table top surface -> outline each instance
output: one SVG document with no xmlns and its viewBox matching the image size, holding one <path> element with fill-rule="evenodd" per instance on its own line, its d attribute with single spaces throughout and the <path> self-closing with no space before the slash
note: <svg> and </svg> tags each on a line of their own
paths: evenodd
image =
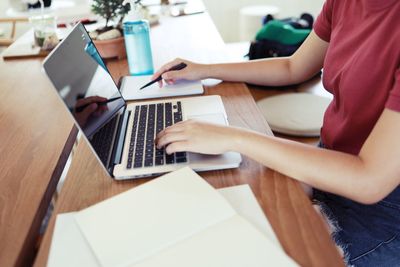
<svg viewBox="0 0 400 267">
<path fill-rule="evenodd" d="M 37 59 L 0 62 L 0 73 L 4 83 L 0 92 L 0 125 L 0 149 L 1 153 L 0 180 L 0 266 L 21 265 L 19 260 L 27 246 L 26 241 L 32 230 L 32 224 L 38 217 L 37 213 L 44 203 L 43 197 L 54 179 L 53 174 L 70 133 L 73 123 L 68 113 L 61 104 L 45 75 L 41 71 L 41 60 Z M 343 264 L 323 223 L 312 207 L 311 203 L 297 182 L 263 166 L 249 158 L 243 157 L 243 162 L 238 169 L 203 172 L 199 174 L 216 188 L 242 184 L 249 184 L 277 235 L 285 251 L 300 264 L 304 266 L 339 266 Z M 66 212 L 79 210 L 145 182 L 150 179 L 119 181 L 112 180 L 103 170 L 85 141 L 81 140 L 76 148 L 70 169 L 36 257 L 35 266 L 46 266 L 56 214 Z M 154 62 L 156 68 L 177 56 L 206 63 L 224 60 L 224 44 L 207 13 L 176 18 L 162 18 L 159 25 L 152 28 L 151 35 Z M 205 88 L 205 94 L 221 95 L 227 112 L 230 124 L 251 129 L 271 136 L 270 129 L 258 109 L 248 89 L 243 83 L 223 83 Z M 115 81 L 128 74 L 127 60 L 109 61 L 107 65 Z"/>
<path fill-rule="evenodd" d="M 26 259 L 35 255 L 31 248 L 36 242 L 41 222 L 54 192 L 57 180 L 54 174 L 73 124 L 69 114 L 64 109 L 50 82 L 41 70 L 41 61 L 37 59 L 5 61 L 0 57 L 0 163 L 0 266 L 23 266 Z"/>
</svg>

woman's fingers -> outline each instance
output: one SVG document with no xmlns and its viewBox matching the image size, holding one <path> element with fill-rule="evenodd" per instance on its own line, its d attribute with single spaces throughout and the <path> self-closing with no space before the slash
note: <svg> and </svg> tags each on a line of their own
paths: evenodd
<svg viewBox="0 0 400 267">
<path fill-rule="evenodd" d="M 186 120 L 169 127 L 158 134 L 156 142 L 158 148 L 165 147 L 167 153 L 174 153 L 180 151 L 197 152 L 207 154 L 220 154 L 228 151 L 227 139 L 229 139 L 229 135 L 233 128 L 194 120 Z"/>
<path fill-rule="evenodd" d="M 176 141 L 180 139 L 178 138 L 184 139 L 185 125 L 191 121 L 186 120 L 188 121 L 182 121 L 175 124 L 163 130 L 159 133 L 157 134 L 156 138 L 156 142 L 157 148 L 159 148 L 163 147 L 167 144 L 173 142 L 170 140 L 174 140 Z M 178 136 L 174 137 L 173 137 L 176 133 L 177 135 Z"/>
<path fill-rule="evenodd" d="M 180 141 L 183 141 L 187 139 L 187 136 L 181 131 L 177 132 L 170 132 L 164 133 L 161 137 L 157 139 L 157 148 L 159 149 L 168 145 L 168 144 Z"/>
<path fill-rule="evenodd" d="M 158 70 L 155 73 L 152 78 L 152 80 L 156 79 L 161 75 L 163 80 L 159 81 L 159 85 L 161 88 L 164 82 L 168 84 L 173 84 L 177 81 L 182 79 L 189 80 L 198 80 L 204 78 L 204 73 L 205 65 L 191 62 L 183 59 L 178 58 L 164 65 Z M 170 69 L 181 63 L 185 63 L 186 67 L 180 70 L 172 70 Z"/>
<path fill-rule="evenodd" d="M 171 85 L 175 83 L 175 80 L 173 79 L 169 79 L 164 81 L 169 85 Z"/>
<path fill-rule="evenodd" d="M 174 66 L 182 62 L 183 60 L 179 58 L 177 58 L 172 61 L 165 64 L 153 74 L 152 79 L 153 80 L 157 78 L 165 72 L 172 68 Z"/>
<path fill-rule="evenodd" d="M 190 151 L 190 142 L 186 141 L 177 141 L 179 142 L 175 142 L 166 146 L 165 150 L 167 154 L 170 154 L 178 152 Z"/>
<path fill-rule="evenodd" d="M 185 75 L 185 71 L 183 70 L 178 70 L 176 71 L 169 71 L 162 74 L 162 78 L 167 81 L 170 80 L 175 80 L 179 79 Z"/>
<path fill-rule="evenodd" d="M 187 121 L 182 121 L 178 122 L 173 125 L 166 128 L 159 133 L 158 136 L 160 136 L 168 132 L 174 132 L 181 131 L 183 130 L 185 125 L 189 120 L 185 120 Z"/>
</svg>

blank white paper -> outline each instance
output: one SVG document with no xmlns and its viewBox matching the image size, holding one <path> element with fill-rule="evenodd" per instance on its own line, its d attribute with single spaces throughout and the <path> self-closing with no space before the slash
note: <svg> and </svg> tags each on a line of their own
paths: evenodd
<svg viewBox="0 0 400 267">
<path fill-rule="evenodd" d="M 74 215 L 78 225 L 100 263 L 103 267 L 129 266 L 148 257 L 217 223 L 232 217 L 236 213 L 226 200 L 206 182 L 188 167 L 165 175 L 79 212 Z"/>
<path fill-rule="evenodd" d="M 211 263 L 230 265 L 235 255 L 234 250 L 240 250 L 241 255 L 240 258 L 250 264 L 253 258 L 257 259 L 256 253 L 260 250 L 248 251 L 249 247 L 246 242 L 249 232 L 255 233 L 250 230 L 242 231 L 238 231 L 239 227 L 232 233 L 228 225 L 234 225 L 234 221 L 222 224 L 218 224 L 199 233 L 197 237 L 190 237 L 164 250 L 153 256 L 138 262 L 136 266 L 170 266 L 167 264 L 174 264 L 174 266 L 188 266 L 187 261 L 191 258 L 196 262 L 191 262 L 190 266 L 198 264 L 205 264 L 202 266 L 210 266 Z M 47 266 L 50 267 L 62 267 L 77 266 L 96 267 L 101 266 L 97 260 L 92 249 L 80 230 L 75 220 L 74 216 L 75 212 L 58 214 L 51 244 Z M 261 248 L 261 253 L 267 253 L 268 257 L 286 258 L 287 257 L 282 250 L 272 230 L 250 188 L 248 185 L 240 185 L 216 190 L 223 196 L 242 218 L 246 220 L 260 232 L 255 231 L 257 235 L 266 236 L 269 242 L 261 241 L 263 243 L 270 243 L 278 249 L 270 248 L 270 244 L 263 244 L 267 249 Z M 238 246 L 237 242 L 230 242 L 226 244 L 228 240 L 234 237 L 246 246 L 242 247 Z M 254 266 L 264 263 L 264 260 L 258 260 Z M 160 260 L 165 261 L 165 264 L 157 265 Z M 216 230 L 222 227 L 223 231 L 220 233 Z M 254 241 L 247 241 L 253 247 Z M 119 249 L 119 244 L 117 243 L 114 248 Z M 290 266 L 294 263 L 289 259 Z M 235 260 L 236 264 L 242 261 Z M 179 248 L 182 246 L 187 246 L 187 248 Z M 241 239 L 243 234 L 247 235 Z M 208 234 L 212 232 L 214 236 Z M 96 227 L 95 223 L 92 227 Z M 209 241 L 212 237 L 213 241 Z M 176 253 L 180 254 L 176 257 Z"/>
<path fill-rule="evenodd" d="M 179 81 L 175 84 L 169 86 L 164 83 L 164 87 L 160 88 L 157 82 L 141 90 L 140 89 L 141 87 L 151 81 L 151 75 L 145 75 L 143 76 L 125 76 L 121 83 L 121 93 L 125 100 L 138 100 L 155 98 L 168 97 L 190 95 L 203 94 L 204 90 L 201 81 Z"/>
</svg>

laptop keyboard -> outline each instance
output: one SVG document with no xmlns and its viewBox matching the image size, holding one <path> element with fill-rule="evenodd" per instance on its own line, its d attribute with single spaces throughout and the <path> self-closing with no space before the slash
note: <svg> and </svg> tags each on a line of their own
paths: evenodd
<svg viewBox="0 0 400 267">
<path fill-rule="evenodd" d="M 101 130 L 94 134 L 93 138 L 90 141 L 100 159 L 103 163 L 103 164 L 107 166 L 107 162 L 112 143 L 113 137 L 118 119 L 118 116 L 113 116 L 115 117 L 108 122 L 108 123 L 103 126 Z"/>
<path fill-rule="evenodd" d="M 187 163 L 187 156 L 186 152 L 180 152 L 169 155 L 165 153 L 165 149 L 157 149 L 155 146 L 155 138 L 158 133 L 167 127 L 182 120 L 182 109 L 181 102 L 179 101 L 173 103 L 171 102 L 136 106 L 133 112 L 133 123 L 129 146 L 127 169 L 136 168 L 158 166 L 168 164 L 183 163 Z"/>
</svg>

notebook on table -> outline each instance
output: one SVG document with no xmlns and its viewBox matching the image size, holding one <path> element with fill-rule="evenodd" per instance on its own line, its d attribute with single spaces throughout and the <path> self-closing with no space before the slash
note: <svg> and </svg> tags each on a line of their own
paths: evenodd
<svg viewBox="0 0 400 267">
<path fill-rule="evenodd" d="M 172 266 L 176 267 L 185 266 L 233 267 L 246 266 L 297 266 L 295 262 L 288 257 L 274 240 L 268 237 L 274 236 L 273 232 L 265 227 L 266 220 L 259 220 L 261 211 L 252 194 L 249 200 L 237 199 L 232 192 L 219 193 L 188 167 L 168 174 L 76 213 L 63 214 L 58 216 L 49 255 L 48 266 L 132 266 L 147 267 Z M 246 207 L 256 211 L 250 215 L 243 211 Z M 249 196 L 248 192 L 236 188 L 236 192 Z M 239 202 L 247 203 L 244 207 L 240 207 Z M 223 196 L 228 196 L 230 203 Z"/>
<path fill-rule="evenodd" d="M 191 81 L 181 80 L 174 84 L 169 85 L 164 83 L 164 85 L 161 89 L 157 83 L 153 84 L 141 90 L 140 88 L 151 80 L 152 75 L 144 75 L 142 76 L 126 76 L 122 79 L 120 89 L 122 95 L 125 100 L 137 100 L 157 98 L 168 97 L 181 96 L 203 94 L 204 90 L 201 81 Z"/>
</svg>

